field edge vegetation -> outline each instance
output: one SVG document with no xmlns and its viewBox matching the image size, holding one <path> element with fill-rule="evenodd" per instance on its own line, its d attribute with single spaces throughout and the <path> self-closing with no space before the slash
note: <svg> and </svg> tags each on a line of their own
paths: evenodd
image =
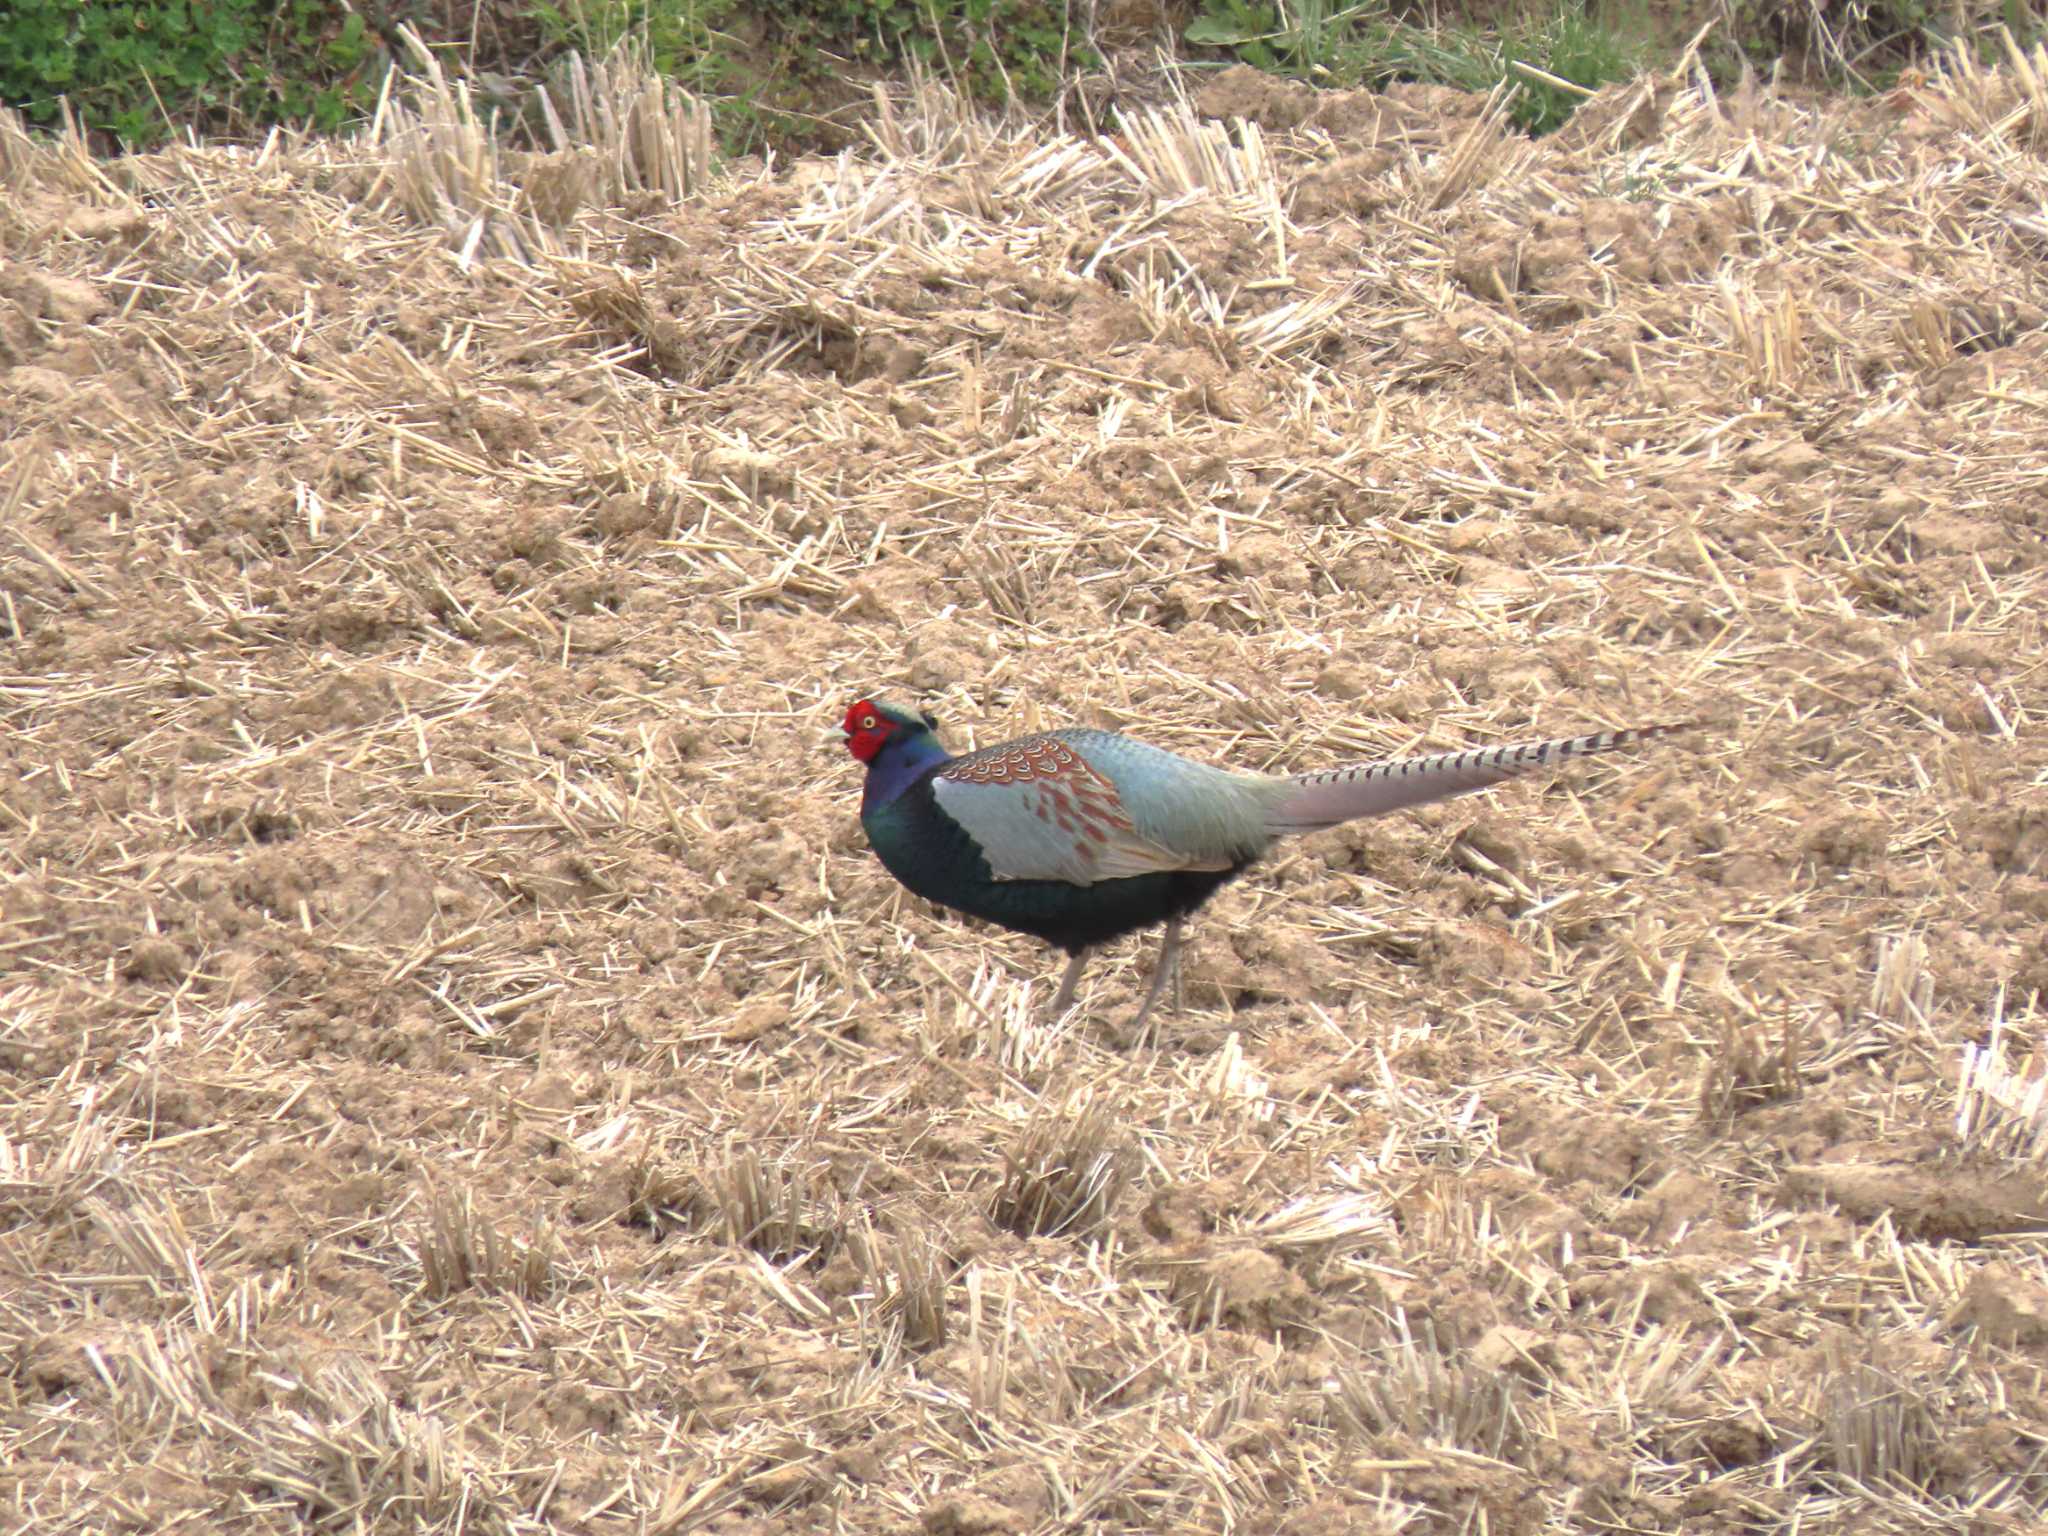
<svg viewBox="0 0 2048 1536">
<path fill-rule="evenodd" d="M 1452 8 L 1379 0 L 801 0 L 769 7 L 742 0 L 520 0 L 490 8 L 359 5 L 333 0 L 15 0 L 0 39 L 0 102 L 47 129 L 72 120 L 103 150 L 145 149 L 173 135 L 256 139 L 274 128 L 334 133 L 372 113 L 393 66 L 409 64 L 408 30 L 470 78 L 508 136 L 539 135 L 538 88 L 570 53 L 594 60 L 631 41 L 657 70 L 709 104 L 725 151 L 836 149 L 851 141 L 875 80 L 928 70 L 981 102 L 1059 103 L 1077 84 L 1106 76 L 1114 87 L 1170 58 L 1197 70 L 1239 62 L 1316 86 L 1375 88 L 1409 81 L 1486 92 L 1507 81 L 1517 87 L 1510 120 L 1530 135 L 1554 131 L 1596 89 L 1692 52 L 1724 84 L 1748 67 L 1850 91 L 1885 87 L 1961 39 L 1974 39 L 1985 62 L 2001 57 L 2000 27 L 2028 46 L 2043 26 L 2025 0 L 1876 0 L 1829 13 L 1789 0 L 1704 0 L 1666 8 L 1640 0 L 1469 0 Z"/>
</svg>

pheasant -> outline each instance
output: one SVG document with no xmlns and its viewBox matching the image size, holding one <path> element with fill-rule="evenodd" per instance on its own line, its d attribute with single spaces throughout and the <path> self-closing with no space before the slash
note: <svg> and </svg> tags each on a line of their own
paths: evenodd
<svg viewBox="0 0 2048 1536">
<path fill-rule="evenodd" d="M 1139 1029 L 1177 968 L 1185 918 L 1257 860 L 1277 839 L 1477 791 L 1536 769 L 1688 728 L 1684 725 L 1656 725 L 1560 739 L 1392 760 L 1285 776 L 1250 774 L 1216 768 L 1115 733 L 1085 729 L 1054 729 L 955 757 L 937 741 L 937 720 L 864 699 L 851 705 L 841 725 L 849 751 L 866 768 L 861 823 L 881 863 L 911 892 L 946 907 L 1046 940 L 1071 956 L 1052 1007 L 1057 1017 L 1072 1000 L 1090 950 L 1161 921 L 1166 927 L 1150 985 L 1132 1027 Z"/>
</svg>

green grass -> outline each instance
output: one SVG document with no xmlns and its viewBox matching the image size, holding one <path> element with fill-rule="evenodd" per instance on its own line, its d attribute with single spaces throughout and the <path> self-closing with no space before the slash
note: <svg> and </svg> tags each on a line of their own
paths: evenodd
<svg viewBox="0 0 2048 1536">
<path fill-rule="evenodd" d="M 737 42 L 725 29 L 738 7 L 737 0 L 536 0 L 531 10 L 548 45 L 555 50 L 577 52 L 588 58 L 602 58 L 629 36 L 639 39 L 655 69 L 701 97 L 722 94 L 730 87 Z"/>
<path fill-rule="evenodd" d="M 0 102 L 20 110 L 34 123 L 56 122 L 63 97 L 84 126 L 135 147 L 157 142 L 181 122 L 237 121 L 253 129 L 286 122 L 330 131 L 373 104 L 382 67 L 362 15 L 326 0 L 145 0 L 81 4 L 76 0 L 9 0 L 0 15 Z"/>
<path fill-rule="evenodd" d="M 1205 10 L 1189 24 L 1184 35 L 1190 46 L 1220 50 L 1254 67 L 1321 85 L 1379 87 L 1410 80 L 1484 92 L 1511 76 L 1521 88 L 1510 113 L 1523 130 L 1538 135 L 1553 131 L 1568 118 L 1578 99 L 1573 93 L 1513 73 L 1517 59 L 1589 89 L 1632 77 L 1644 59 L 1638 28 L 1591 15 L 1582 0 L 1571 0 L 1537 24 L 1523 23 L 1496 34 L 1465 25 L 1425 26 L 1395 18 L 1383 2 L 1335 6 L 1328 0 L 1208 0 Z"/>
<path fill-rule="evenodd" d="M 1066 74 L 1097 64 L 1063 0 L 558 0 L 529 0 L 524 6 L 499 8 L 475 39 L 424 32 L 429 45 L 448 48 L 466 72 L 503 81 L 511 120 L 519 117 L 518 94 L 565 51 L 600 57 L 624 37 L 638 38 L 660 71 L 714 104 L 728 150 L 762 137 L 801 144 L 814 139 L 820 121 L 861 98 L 867 82 L 921 63 L 983 101 L 1050 99 Z M 375 22 L 384 9 L 323 0 L 0 0 L 0 104 L 22 111 L 34 123 L 53 124 L 67 99 L 74 117 L 103 143 L 145 148 L 186 124 L 204 134 L 253 137 L 277 122 L 332 131 L 371 108 L 394 55 L 405 53 L 395 31 Z"/>
<path fill-rule="evenodd" d="M 920 64 L 985 102 L 1048 100 L 1072 74 L 1096 66 L 1075 0 L 528 0 L 496 9 L 477 38 L 428 36 L 472 73 L 504 82 L 509 121 L 518 119 L 524 89 L 566 50 L 599 57 L 624 37 L 637 37 L 659 69 L 711 103 L 728 153 L 770 142 L 797 149 L 844 142 L 846 109 L 859 111 L 866 82 Z M 206 134 L 254 137 L 276 123 L 333 132 L 369 109 L 399 44 L 380 7 L 335 0 L 0 0 L 0 101 L 44 125 L 58 120 L 60 98 L 101 143 L 146 147 L 184 125 Z M 1456 19 L 1420 23 L 1398 8 L 1409 0 L 1201 0 L 1183 35 L 1199 62 L 1237 61 L 1321 86 L 1381 88 L 1405 80 L 1481 92 L 1513 79 L 1512 119 L 1531 135 L 1552 132 L 1569 118 L 1578 96 L 1515 71 L 1518 60 L 1588 90 L 1629 77 L 1655 60 L 1644 0 L 1529 0 L 1521 19 L 1489 29 Z M 1988 65 L 2003 62 L 2002 23 L 2026 46 L 2043 35 L 2038 0 L 1864 0 L 1816 11 L 1802 0 L 1730 0 L 1731 15 L 1707 46 L 1708 67 L 1729 78 L 1746 62 L 1766 72 L 1781 55 L 1797 55 L 1844 89 L 1884 88 L 1901 69 L 1966 38 Z"/>
<path fill-rule="evenodd" d="M 771 6 L 732 0 L 536 0 L 533 9 L 550 46 L 599 57 L 626 36 L 639 37 L 657 69 L 712 102 L 726 148 L 735 151 L 757 138 L 802 139 L 806 113 L 842 105 L 856 75 L 892 73 L 912 63 L 943 73 L 968 94 L 994 104 L 1014 93 L 1028 101 L 1049 100 L 1067 69 L 1092 66 L 1095 56 L 1073 35 L 1062 0 L 790 0 Z"/>
<path fill-rule="evenodd" d="M 2048 36 L 2048 17 L 2037 0 L 1857 0 L 1845 6 L 1822 6 L 1818 11 L 1782 0 L 1732 0 L 1729 19 L 1707 43 L 1703 56 L 1717 76 L 1730 76 L 1743 60 L 1760 73 L 1768 73 L 1783 57 L 1802 60 L 1832 87 L 1853 92 L 1888 90 L 1903 75 L 1964 42 L 1982 65 L 2001 66 L 2007 58 L 1998 28 L 2005 27 L 2024 49 Z"/>
</svg>

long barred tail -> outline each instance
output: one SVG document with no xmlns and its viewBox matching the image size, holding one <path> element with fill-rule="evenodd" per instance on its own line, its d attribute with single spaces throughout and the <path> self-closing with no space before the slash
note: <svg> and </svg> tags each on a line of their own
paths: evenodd
<svg viewBox="0 0 2048 1536">
<path fill-rule="evenodd" d="M 1477 791 L 1540 768 L 1693 728 L 1694 721 L 1634 728 L 1576 737 L 1365 764 L 1291 776 L 1294 791 L 1267 814 L 1266 829 L 1275 835 L 1304 833 Z"/>
</svg>

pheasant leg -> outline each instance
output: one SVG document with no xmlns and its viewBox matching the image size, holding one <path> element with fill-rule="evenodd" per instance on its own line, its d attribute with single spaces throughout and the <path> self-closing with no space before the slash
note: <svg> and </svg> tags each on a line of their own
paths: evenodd
<svg viewBox="0 0 2048 1536">
<path fill-rule="evenodd" d="M 1150 986 L 1138 1012 L 1130 1027 L 1133 1035 L 1140 1031 L 1168 981 L 1173 979 L 1176 984 L 1176 1000 L 1180 996 L 1178 984 L 1179 957 L 1182 939 L 1182 920 L 1176 916 L 1168 921 Z"/>
<path fill-rule="evenodd" d="M 1072 956 L 1063 974 L 1061 983 L 1052 1005 L 1052 1016 L 1057 1018 L 1064 1014 L 1072 1001 L 1086 960 L 1087 952 L 1083 949 Z"/>
</svg>

